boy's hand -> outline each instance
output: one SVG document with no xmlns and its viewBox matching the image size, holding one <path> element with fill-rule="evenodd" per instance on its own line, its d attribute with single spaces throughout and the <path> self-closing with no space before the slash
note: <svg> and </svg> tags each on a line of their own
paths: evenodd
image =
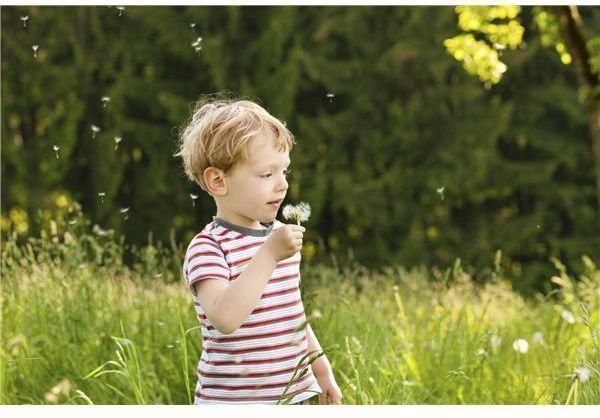
<svg viewBox="0 0 600 418">
<path fill-rule="evenodd" d="M 303 226 L 291 224 L 287 224 L 272 232 L 268 239 L 264 243 L 263 248 L 267 251 L 274 257 L 276 261 L 280 261 L 289 258 L 299 251 L 302 247 L 303 234 L 306 230 Z"/>
<path fill-rule="evenodd" d="M 319 405 L 340 405 L 342 402 L 342 395 L 341 391 L 334 378 L 332 373 L 328 373 L 330 374 L 315 375 L 318 383 L 322 391 L 319 395 Z"/>
</svg>

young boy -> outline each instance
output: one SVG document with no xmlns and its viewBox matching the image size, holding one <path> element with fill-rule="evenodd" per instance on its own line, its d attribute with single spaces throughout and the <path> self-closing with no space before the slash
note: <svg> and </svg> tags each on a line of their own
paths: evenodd
<svg viewBox="0 0 600 418">
<path fill-rule="evenodd" d="M 198 366 L 198 379 L 194 404 L 220 403 L 235 404 L 253 403 L 274 404 L 283 396 L 295 404 L 307 404 L 309 398 L 318 393 L 320 404 L 337 404 L 341 402 L 341 393 L 326 357 L 322 356 L 312 363 L 307 372 L 286 389 L 301 358 L 311 351 L 323 351 L 306 318 L 299 289 L 300 277 L 299 270 L 304 226 L 280 223 L 275 218 L 288 189 L 286 178 L 294 138 L 284 124 L 255 103 L 249 101 L 209 100 L 200 103 L 180 138 L 180 151 L 187 176 L 215 199 L 217 210 L 212 222 L 193 238 L 186 252 L 183 271 L 192 293 L 203 336 L 202 353 Z"/>
</svg>

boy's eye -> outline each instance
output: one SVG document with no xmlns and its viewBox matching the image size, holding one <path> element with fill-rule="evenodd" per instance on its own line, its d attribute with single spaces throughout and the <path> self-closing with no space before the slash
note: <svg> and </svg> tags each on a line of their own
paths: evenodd
<svg viewBox="0 0 600 418">
<path fill-rule="evenodd" d="M 269 173 L 266 173 L 259 176 L 262 178 L 268 178 L 273 174 Z"/>
</svg>

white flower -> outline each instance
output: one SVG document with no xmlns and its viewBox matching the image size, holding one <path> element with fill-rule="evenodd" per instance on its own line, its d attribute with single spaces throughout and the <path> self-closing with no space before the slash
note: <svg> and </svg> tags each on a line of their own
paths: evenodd
<svg viewBox="0 0 600 418">
<path fill-rule="evenodd" d="M 583 383 L 590 379 L 591 371 L 589 368 L 582 366 L 583 367 L 579 367 L 574 370 L 574 378 L 578 380 Z"/>
<path fill-rule="evenodd" d="M 567 310 L 563 310 L 563 311 L 561 314 L 562 319 L 564 319 L 567 323 L 572 324 L 576 323 L 575 322 L 575 318 L 573 314 L 569 311 Z"/>
<path fill-rule="evenodd" d="M 545 343 L 543 333 L 540 331 L 538 331 L 534 333 L 532 337 L 532 341 L 535 343 L 542 345 Z"/>
<path fill-rule="evenodd" d="M 490 344 L 493 349 L 497 349 L 501 344 L 502 342 L 502 338 L 497 335 L 492 335 L 490 338 Z"/>
<path fill-rule="evenodd" d="M 283 217 L 287 220 L 291 220 L 295 221 L 298 225 L 302 222 L 308 221 L 311 213 L 311 209 L 309 204 L 304 202 L 300 202 L 297 206 L 287 204 L 284 208 L 282 213 Z"/>
<path fill-rule="evenodd" d="M 524 354 L 527 353 L 528 349 L 528 343 L 526 340 L 522 339 L 518 339 L 513 342 L 513 348 L 516 352 Z"/>
</svg>

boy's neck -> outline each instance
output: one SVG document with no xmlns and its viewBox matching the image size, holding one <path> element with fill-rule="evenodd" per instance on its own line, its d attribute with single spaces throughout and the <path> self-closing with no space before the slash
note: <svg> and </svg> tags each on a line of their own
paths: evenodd
<svg viewBox="0 0 600 418">
<path fill-rule="evenodd" d="M 274 223 L 267 224 L 263 224 L 257 221 L 260 227 L 255 228 L 251 228 L 243 226 L 238 225 L 222 218 L 218 216 L 213 217 L 213 222 L 223 227 L 246 235 L 255 236 L 265 236 L 269 235 L 272 230 Z"/>
</svg>

